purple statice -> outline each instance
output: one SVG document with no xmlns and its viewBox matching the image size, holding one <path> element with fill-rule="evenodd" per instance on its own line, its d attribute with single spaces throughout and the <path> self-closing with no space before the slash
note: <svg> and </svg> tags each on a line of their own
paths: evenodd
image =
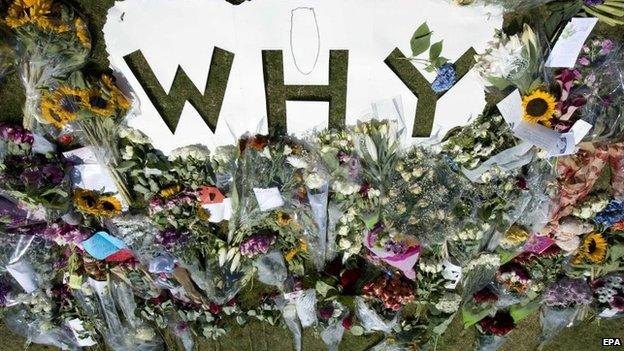
<svg viewBox="0 0 624 351">
<path fill-rule="evenodd" d="M 275 235 L 268 234 L 266 235 L 256 235 L 246 239 L 241 243 L 239 248 L 242 255 L 247 256 L 254 256 L 261 253 L 267 253 L 270 247 L 275 241 Z"/>
<path fill-rule="evenodd" d="M 25 129 L 20 126 L 11 126 L 7 124 L 0 123 L 0 137 L 12 143 L 17 144 L 27 144 L 31 145 L 34 143 L 34 139 L 33 134 L 29 131 Z"/>
<path fill-rule="evenodd" d="M 602 41 L 600 46 L 601 46 L 600 54 L 603 55 L 607 55 L 613 51 L 614 47 L 615 46 L 613 41 L 609 39 L 606 39 Z"/>
<path fill-rule="evenodd" d="M 612 200 L 604 209 L 595 216 L 594 221 L 599 224 L 605 227 L 609 227 L 618 222 L 624 220 L 624 201 Z"/>
<path fill-rule="evenodd" d="M 165 248 L 168 249 L 172 248 L 178 244 L 184 243 L 186 241 L 187 235 L 172 228 L 169 228 L 158 233 L 155 238 L 157 243 L 161 245 Z"/>
<path fill-rule="evenodd" d="M 434 81 L 431 86 L 434 91 L 438 93 L 444 92 L 448 90 L 455 84 L 456 80 L 456 73 L 454 65 L 450 63 L 446 63 L 437 69 L 437 75 Z"/>
<path fill-rule="evenodd" d="M 384 247 L 385 251 L 390 252 L 394 254 L 401 254 L 406 252 L 408 248 L 408 245 L 404 242 L 399 242 L 392 240 L 388 240 L 384 242 Z"/>
<path fill-rule="evenodd" d="M 65 243 L 70 243 L 77 244 L 82 242 L 87 239 L 92 232 L 88 229 L 73 225 L 63 223 L 61 224 L 57 223 L 53 223 L 45 228 L 42 233 L 42 236 L 46 239 L 53 241 Z"/>
<path fill-rule="evenodd" d="M 592 292 L 588 284 L 582 279 L 574 279 L 567 277 L 565 277 L 560 279 L 546 289 L 542 298 L 543 302 L 549 307 L 562 308 L 567 308 L 582 305 L 589 305 L 592 301 Z"/>
<path fill-rule="evenodd" d="M 7 281 L 6 282 L 4 279 L 0 280 L 0 307 L 4 307 L 6 304 L 8 299 L 11 292 L 11 288 Z"/>
<path fill-rule="evenodd" d="M 596 6 L 601 5 L 606 1 L 604 0 L 583 0 L 584 5 L 589 6 Z"/>
</svg>

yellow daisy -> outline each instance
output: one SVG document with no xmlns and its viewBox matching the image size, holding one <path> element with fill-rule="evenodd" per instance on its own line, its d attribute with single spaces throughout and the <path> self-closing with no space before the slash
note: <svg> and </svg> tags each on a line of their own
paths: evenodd
<svg viewBox="0 0 624 351">
<path fill-rule="evenodd" d="M 283 212 L 280 211 L 276 213 L 276 222 L 279 226 L 283 227 L 287 226 L 292 222 L 292 218 L 290 214 Z"/>
<path fill-rule="evenodd" d="M 75 206 L 79 211 L 87 214 L 96 215 L 98 214 L 98 207 L 97 209 L 98 201 L 98 197 L 96 193 L 90 190 L 78 188 L 74 192 L 73 197 Z"/>
<path fill-rule="evenodd" d="M 555 98 L 552 94 L 540 90 L 536 90 L 529 95 L 523 97 L 523 120 L 532 123 L 541 123 L 548 126 L 550 125 L 550 120 L 555 112 L 556 102 Z"/>
<path fill-rule="evenodd" d="M 68 123 L 76 119 L 82 105 L 87 99 L 87 92 L 84 90 L 76 89 L 66 86 L 62 86 L 57 89 L 45 92 L 42 97 L 40 103 L 41 115 L 44 120 L 58 128 L 62 128 Z"/>
<path fill-rule="evenodd" d="M 77 16 L 74 22 L 74 26 L 76 31 L 76 35 L 79 41 L 85 48 L 90 49 L 91 47 L 91 38 L 86 24 L 82 18 L 78 17 Z"/>
<path fill-rule="evenodd" d="M 105 89 L 110 96 L 112 101 L 113 100 L 116 105 L 121 109 L 126 110 L 130 108 L 130 102 L 116 85 L 111 76 L 107 75 L 102 75 L 101 79 Z"/>
<path fill-rule="evenodd" d="M 180 192 L 181 188 L 179 185 L 175 185 L 163 189 L 159 191 L 158 195 L 163 198 L 168 198 Z"/>
<path fill-rule="evenodd" d="M 97 204 L 97 215 L 104 217 L 111 217 L 117 215 L 121 213 L 121 206 L 122 208 L 120 201 L 116 197 L 112 196 L 105 196 L 98 199 Z"/>
<path fill-rule="evenodd" d="M 607 242 L 601 234 L 597 233 L 593 233 L 588 235 L 584 238 L 583 242 L 575 260 L 577 262 L 581 261 L 585 259 L 592 263 L 599 263 L 603 261 L 606 257 L 608 246 Z"/>
<path fill-rule="evenodd" d="M 89 90 L 86 94 L 86 98 L 83 102 L 83 106 L 84 106 L 91 112 L 99 116 L 104 117 L 108 117 L 112 116 L 115 112 L 115 106 L 113 101 L 106 99 L 106 97 L 102 95 L 101 90 L 93 88 Z"/>
<path fill-rule="evenodd" d="M 70 26 L 52 17 L 53 4 L 52 0 L 15 0 L 8 8 L 6 21 L 7 25 L 12 28 L 17 28 L 29 24 L 33 24 L 42 29 L 62 33 L 68 31 Z"/>
</svg>

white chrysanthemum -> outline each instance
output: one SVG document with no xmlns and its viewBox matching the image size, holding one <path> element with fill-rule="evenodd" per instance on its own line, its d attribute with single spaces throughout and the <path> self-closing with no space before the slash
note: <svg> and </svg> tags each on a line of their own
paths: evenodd
<svg viewBox="0 0 624 351">
<path fill-rule="evenodd" d="M 152 142 L 149 137 L 142 132 L 136 129 L 129 127 L 122 127 L 119 131 L 119 137 L 122 138 L 127 139 L 133 143 L 140 144 L 147 144 Z"/>
<path fill-rule="evenodd" d="M 460 308 L 461 298 L 458 294 L 450 293 L 446 293 L 434 306 L 440 311 L 444 313 L 449 314 L 456 312 Z"/>
<path fill-rule="evenodd" d="M 297 169 L 305 169 L 308 167 L 308 163 L 304 160 L 299 157 L 293 156 L 288 156 L 287 158 L 287 162 L 292 166 Z"/>
<path fill-rule="evenodd" d="M 309 189 L 318 189 L 324 186 L 326 182 L 326 181 L 322 176 L 317 173 L 312 173 L 307 176 L 305 181 L 306 185 Z"/>
<path fill-rule="evenodd" d="M 199 161 L 205 161 L 209 160 L 210 156 L 210 151 L 207 147 L 203 145 L 196 144 L 194 145 L 190 145 L 173 150 L 169 158 L 170 160 L 181 159 L 185 160 L 189 158 L 192 158 Z"/>
</svg>

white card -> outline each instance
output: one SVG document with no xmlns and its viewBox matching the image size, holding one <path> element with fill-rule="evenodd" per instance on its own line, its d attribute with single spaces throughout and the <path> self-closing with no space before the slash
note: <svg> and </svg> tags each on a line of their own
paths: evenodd
<svg viewBox="0 0 624 351">
<path fill-rule="evenodd" d="M 225 198 L 222 203 L 205 204 L 201 207 L 210 212 L 209 222 L 217 223 L 225 220 L 229 220 L 231 216 L 232 210 L 231 198 Z"/>
<path fill-rule="evenodd" d="M 284 202 L 279 190 L 276 186 L 271 188 L 253 188 L 257 201 L 261 210 L 266 211 L 273 209 L 278 208 L 284 205 Z"/>
<path fill-rule="evenodd" d="M 514 91 L 505 98 L 498 103 L 497 107 L 501 114 L 512 130 L 513 130 L 518 123 L 522 121 L 522 98 L 520 93 L 517 89 Z"/>
<path fill-rule="evenodd" d="M 571 132 L 574 134 L 574 138 L 575 144 L 579 144 L 591 129 L 593 126 L 589 123 L 585 121 L 581 120 L 579 120 L 575 122 L 575 123 L 572 127 L 569 132 Z"/>
<path fill-rule="evenodd" d="M 31 293 L 37 290 L 38 286 L 35 272 L 31 264 L 27 262 L 23 261 L 19 261 L 6 266 L 7 271 L 19 284 L 23 288 L 26 293 Z"/>
<path fill-rule="evenodd" d="M 610 308 L 602 311 L 599 315 L 601 317 L 606 318 L 610 318 L 614 316 L 619 313 L 621 312 L 616 309 Z"/>
<path fill-rule="evenodd" d="M 69 151 L 63 153 L 63 156 L 68 159 L 77 158 L 83 163 L 98 163 L 96 156 L 91 147 L 83 147 Z"/>
<path fill-rule="evenodd" d="M 93 340 L 90 336 L 82 337 L 79 335 L 85 331 L 82 320 L 77 318 L 68 321 L 67 324 L 71 330 L 77 342 L 78 346 L 83 347 L 88 347 L 97 344 L 97 342 Z"/>
<path fill-rule="evenodd" d="M 572 18 L 563 30 L 559 38 L 555 44 L 546 62 L 546 67 L 562 67 L 571 68 L 575 66 L 577 60 L 583 45 L 589 36 L 592 30 L 598 21 L 598 18 L 591 17 L 589 18 Z"/>
<path fill-rule="evenodd" d="M 534 124 L 523 121 L 519 121 L 513 130 L 515 135 L 522 140 L 529 142 L 545 150 L 551 150 L 557 146 L 561 138 L 561 134 L 557 132 L 539 124 Z"/>
<path fill-rule="evenodd" d="M 547 153 L 547 157 L 554 157 L 568 155 L 574 153 L 575 149 L 575 140 L 573 131 L 572 132 L 564 133 L 560 135 L 559 140 Z"/>
<path fill-rule="evenodd" d="M 461 280 L 462 274 L 462 267 L 452 264 L 449 260 L 445 260 L 442 264 L 444 268 L 442 275 L 444 279 L 449 280 L 445 285 L 445 289 L 455 289 Z"/>
</svg>

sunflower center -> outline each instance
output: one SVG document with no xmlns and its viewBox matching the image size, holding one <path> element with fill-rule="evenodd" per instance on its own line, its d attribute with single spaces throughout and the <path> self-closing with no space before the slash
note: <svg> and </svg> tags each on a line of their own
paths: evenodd
<svg viewBox="0 0 624 351">
<path fill-rule="evenodd" d="M 105 109 L 107 106 L 107 101 L 100 96 L 92 96 L 89 98 L 89 102 L 90 106 L 101 109 Z"/>
<path fill-rule="evenodd" d="M 113 211 L 115 208 L 113 204 L 110 202 L 106 201 L 102 203 L 102 208 L 107 211 Z"/>
<path fill-rule="evenodd" d="M 597 244 L 595 240 L 591 240 L 589 243 L 588 248 L 588 252 L 591 254 L 595 253 L 595 252 L 597 248 Z"/>
<path fill-rule="evenodd" d="M 72 113 L 78 112 L 81 99 L 79 96 L 73 95 L 66 95 L 61 98 L 60 103 L 61 108 L 66 111 Z"/>
<path fill-rule="evenodd" d="M 85 204 L 89 207 L 93 207 L 96 203 L 96 199 L 90 196 L 83 196 L 82 199 Z"/>
<path fill-rule="evenodd" d="M 526 113 L 532 116 L 538 117 L 544 115 L 548 109 L 548 104 L 544 99 L 540 98 L 535 98 L 528 102 L 527 106 L 526 107 Z"/>
</svg>

